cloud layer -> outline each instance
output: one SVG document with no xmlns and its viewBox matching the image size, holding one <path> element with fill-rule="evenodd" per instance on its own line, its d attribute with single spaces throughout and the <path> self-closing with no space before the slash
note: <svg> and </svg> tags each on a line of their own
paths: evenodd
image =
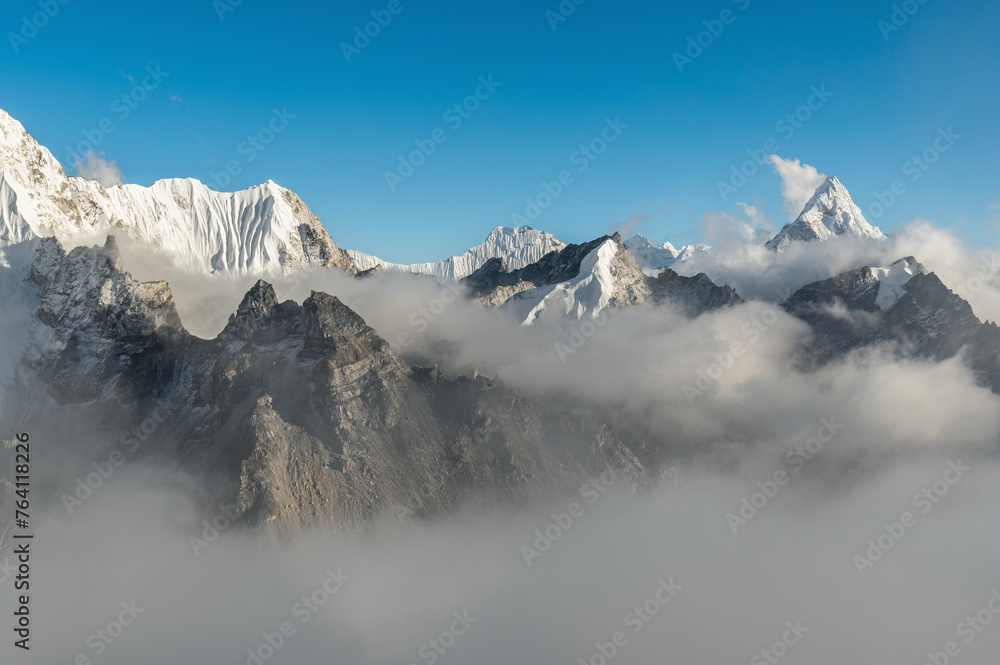
<svg viewBox="0 0 1000 665">
<path fill-rule="evenodd" d="M 581 494 L 515 511 L 465 512 L 431 523 L 382 523 L 365 534 L 313 535 L 289 544 L 227 529 L 196 557 L 190 539 L 208 537 L 193 478 L 171 468 L 130 466 L 117 473 L 71 517 L 55 498 L 46 508 L 56 520 L 38 533 L 35 626 L 39 662 L 72 662 L 81 653 L 100 663 L 258 663 L 300 663 L 597 662 L 614 648 L 614 664 L 662 662 L 751 662 L 764 649 L 788 651 L 788 662 L 923 662 L 954 640 L 965 664 L 992 663 L 1000 645 L 1000 627 L 960 628 L 987 607 L 997 579 L 1000 470 L 995 462 L 1000 426 L 1000 397 L 977 385 L 960 357 L 944 362 L 896 362 L 876 348 L 804 374 L 793 361 L 810 330 L 774 306 L 788 290 L 861 265 L 881 265 L 911 253 L 972 304 L 980 317 L 996 318 L 1000 311 L 993 249 L 970 249 L 949 232 L 917 220 L 885 244 L 839 239 L 770 252 L 761 246 L 761 219 L 748 220 L 717 214 L 705 218 L 715 249 L 680 269 L 734 285 L 749 303 L 689 320 L 666 308 L 620 310 L 587 328 L 580 323 L 522 328 L 502 313 L 456 298 L 434 281 L 387 273 L 361 281 L 328 272 L 273 279 L 280 298 L 305 299 L 313 289 L 333 293 L 359 312 L 405 359 L 438 366 L 450 376 L 478 371 L 499 377 L 525 395 L 605 415 L 616 429 L 641 433 L 644 445 L 662 453 L 651 473 L 659 488 L 642 495 L 619 483 L 591 504 Z M 218 334 L 254 278 L 184 277 L 145 249 L 122 243 L 126 266 L 142 279 L 170 279 L 185 326 L 204 338 Z M 132 600 L 144 611 L 97 654 L 100 636 Z M 89 466 L 72 442 L 53 442 L 62 464 Z M 349 578 L 332 596 L 323 583 L 336 571 Z M 574 500 L 584 512 L 566 523 Z M 2 476 L 14 460 L 4 451 Z"/>
</svg>

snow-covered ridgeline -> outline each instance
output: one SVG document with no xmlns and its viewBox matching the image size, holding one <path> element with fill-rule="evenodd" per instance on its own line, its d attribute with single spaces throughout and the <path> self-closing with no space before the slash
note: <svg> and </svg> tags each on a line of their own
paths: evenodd
<svg viewBox="0 0 1000 665">
<path fill-rule="evenodd" d="M 179 267 L 203 274 L 212 272 L 268 274 L 304 267 L 335 267 L 354 269 L 349 257 L 338 249 L 321 223 L 296 194 L 270 181 L 235 193 L 216 192 L 195 179 L 168 179 L 155 182 L 152 186 L 120 185 L 107 188 L 92 180 L 66 176 L 57 159 L 26 132 L 22 125 L 0 109 L 0 196 L 4 205 L 0 212 L 0 254 L 9 246 L 52 235 L 69 247 L 102 242 L 107 234 L 120 234 L 171 257 Z"/>
<path fill-rule="evenodd" d="M 442 282 L 457 281 L 467 277 L 484 265 L 490 258 L 503 258 L 510 270 L 516 270 L 536 262 L 550 252 L 561 250 L 567 246 L 550 233 L 527 227 L 495 227 L 484 243 L 472 248 L 460 256 L 454 256 L 442 261 L 432 263 L 400 264 L 383 261 L 377 257 L 355 250 L 346 250 L 360 270 L 367 270 L 380 265 L 387 270 L 432 275 Z"/>
</svg>

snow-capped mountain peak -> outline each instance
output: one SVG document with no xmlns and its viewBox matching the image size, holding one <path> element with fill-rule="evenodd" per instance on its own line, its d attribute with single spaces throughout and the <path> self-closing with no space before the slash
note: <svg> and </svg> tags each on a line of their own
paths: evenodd
<svg viewBox="0 0 1000 665">
<path fill-rule="evenodd" d="M 708 245 L 701 243 L 694 245 L 688 245 L 678 249 L 669 242 L 665 242 L 661 245 L 656 245 L 640 234 L 636 234 L 624 241 L 625 244 L 636 258 L 644 274 L 654 277 L 675 263 L 687 260 L 699 254 L 707 253 L 710 249 Z"/>
<path fill-rule="evenodd" d="M 765 245 L 770 249 L 782 251 L 793 241 L 827 240 L 836 236 L 846 235 L 877 240 L 885 239 L 885 235 L 879 229 L 868 222 L 860 209 L 854 202 L 846 188 L 835 176 L 829 176 L 817 189 L 794 221 L 785 225 L 777 235 Z"/>
<path fill-rule="evenodd" d="M 0 110 L 0 266 L 13 254 L 24 254 L 25 245 L 33 249 L 40 237 L 55 237 L 68 246 L 86 245 L 114 234 L 168 255 L 181 267 L 196 272 L 272 274 L 304 267 L 336 267 L 354 271 L 355 267 L 348 256 L 335 245 L 322 224 L 297 195 L 271 181 L 234 193 L 216 192 L 194 178 L 160 180 L 147 187 L 129 184 L 104 187 L 94 180 L 67 176 L 51 152 L 37 143 L 17 120 Z"/>
<path fill-rule="evenodd" d="M 485 241 L 459 256 L 454 256 L 442 261 L 432 263 L 400 264 L 383 261 L 375 256 L 355 250 L 346 250 L 360 270 L 368 270 L 380 265 L 386 270 L 432 275 L 442 282 L 458 281 L 472 274 L 492 258 L 499 258 L 504 260 L 509 269 L 516 270 L 536 262 L 550 252 L 562 250 L 567 246 L 550 233 L 537 230 L 529 226 L 515 227 L 498 226 L 493 229 Z"/>
<path fill-rule="evenodd" d="M 679 251 L 670 242 L 665 242 L 661 245 L 657 245 L 652 242 L 640 234 L 636 234 L 625 240 L 625 244 L 641 263 L 647 260 L 658 262 L 670 262 L 677 258 Z"/>
<path fill-rule="evenodd" d="M 578 320 L 596 318 L 605 309 L 643 301 L 648 296 L 649 290 L 638 264 L 617 233 L 583 245 L 576 275 L 564 281 L 544 283 L 516 294 L 505 305 L 525 327 L 541 320 Z"/>
</svg>

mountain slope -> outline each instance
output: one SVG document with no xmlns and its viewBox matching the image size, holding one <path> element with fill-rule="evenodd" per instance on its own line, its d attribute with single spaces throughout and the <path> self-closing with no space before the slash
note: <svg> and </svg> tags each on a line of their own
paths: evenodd
<svg viewBox="0 0 1000 665">
<path fill-rule="evenodd" d="M 551 252 L 563 249 L 566 245 L 549 233 L 525 226 L 516 228 L 508 227 L 495 227 L 484 243 L 470 249 L 465 254 L 434 263 L 425 263 L 404 265 L 386 262 L 374 256 L 355 250 L 346 250 L 360 270 L 369 270 L 381 265 L 384 270 L 432 275 L 442 282 L 458 281 L 470 275 L 492 258 L 501 258 L 513 270 L 532 264 Z"/>
<path fill-rule="evenodd" d="M 111 239 L 102 247 L 64 252 L 55 239 L 45 239 L 30 275 L 40 299 L 39 315 L 44 324 L 24 354 L 22 373 L 43 389 L 47 397 L 24 422 L 35 437 L 50 441 L 70 441 L 85 465 L 123 436 L 136 424 L 155 418 L 159 426 L 136 455 L 156 458 L 157 467 L 179 465 L 198 481 L 193 495 L 204 497 L 209 510 L 221 502 L 234 503 L 241 523 L 287 536 L 309 528 L 360 528 L 376 516 L 432 515 L 453 508 L 466 495 L 490 502 L 524 502 L 612 468 L 631 482 L 644 478 L 643 464 L 608 427 L 585 415 L 556 410 L 529 401 L 511 389 L 486 378 L 447 380 L 437 370 L 411 366 L 394 356 L 387 342 L 336 297 L 316 291 L 302 303 L 278 301 L 271 286 L 261 280 L 248 292 L 222 333 L 212 341 L 188 335 L 177 316 L 169 287 L 163 282 L 139 283 L 123 272 Z M 71 487 L 75 470 L 64 460 L 39 460 L 39 486 Z M 157 409 L 171 415 L 157 419 Z"/>
<path fill-rule="evenodd" d="M 336 246 L 321 223 L 296 194 L 271 182 L 233 193 L 215 192 L 195 179 L 172 179 L 158 181 L 149 187 L 122 185 L 105 188 L 95 181 L 66 176 L 57 160 L 31 137 L 18 122 L 0 110 L 0 196 L 4 205 L 0 212 L 0 254 L 7 254 L 7 247 L 52 236 L 71 246 L 104 238 L 109 232 L 129 237 L 140 245 L 158 249 L 173 259 L 180 267 L 201 273 L 272 274 L 304 267 L 336 268 L 357 270 L 347 254 Z"/>
<path fill-rule="evenodd" d="M 996 390 L 1000 389 L 996 369 L 996 360 L 1000 355 L 1000 336 L 995 325 L 980 323 L 968 302 L 947 288 L 934 273 L 929 273 L 910 256 L 887 267 L 864 267 L 808 285 L 793 294 L 783 305 L 786 311 L 808 323 L 813 332 L 812 340 L 802 355 L 803 364 L 813 366 L 837 359 L 852 351 L 872 345 L 887 345 L 900 357 L 939 360 L 951 358 L 964 349 L 969 351 L 967 360 L 982 382 Z"/>
<path fill-rule="evenodd" d="M 605 310 L 645 304 L 673 304 L 690 316 L 741 300 L 729 287 L 717 287 L 703 274 L 690 278 L 681 277 L 671 270 L 662 271 L 656 278 L 646 276 L 635 258 L 617 233 L 578 245 L 570 245 L 560 252 L 553 252 L 536 263 L 513 271 L 500 259 L 493 259 L 463 281 L 471 296 L 490 306 L 499 306 L 512 313 L 522 325 L 530 325 L 538 321 L 578 320 L 597 317 Z"/>
<path fill-rule="evenodd" d="M 782 251 L 795 241 L 823 241 L 834 237 L 844 235 L 879 240 L 886 239 L 881 230 L 868 223 L 860 209 L 856 206 L 847 190 L 836 177 L 830 175 L 817 189 L 794 221 L 785 225 L 777 235 L 765 245 L 771 250 Z"/>
</svg>

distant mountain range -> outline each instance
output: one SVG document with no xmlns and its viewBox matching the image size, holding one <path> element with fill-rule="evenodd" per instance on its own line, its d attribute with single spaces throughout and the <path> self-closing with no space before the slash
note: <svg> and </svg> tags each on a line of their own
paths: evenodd
<svg viewBox="0 0 1000 665">
<path fill-rule="evenodd" d="M 737 291 L 702 274 L 683 276 L 685 262 L 715 250 L 702 244 L 679 249 L 617 234 L 567 245 L 543 230 L 498 227 L 467 253 L 435 263 L 399 265 L 340 248 L 297 195 L 271 182 L 236 193 L 219 193 L 191 179 L 109 187 L 65 175 L 55 159 L 6 114 L 0 114 L 0 281 L 6 309 L 1 331 L 8 348 L 0 367 L 4 426 L 23 423 L 57 438 L 99 440 L 170 405 L 172 417 L 158 427 L 155 455 L 192 471 L 208 498 L 235 503 L 242 523 L 286 535 L 307 528 L 354 528 L 385 514 L 428 516 L 455 508 L 463 496 L 513 503 L 613 468 L 637 488 L 652 481 L 666 461 L 664 451 L 611 416 L 528 396 L 483 376 L 447 378 L 436 369 L 406 363 L 361 317 L 333 295 L 316 292 L 302 302 L 279 302 L 267 278 L 300 270 L 338 270 L 354 277 L 385 271 L 426 275 L 454 285 L 470 300 L 508 315 L 516 326 L 555 325 L 592 320 L 626 308 L 668 308 L 689 319 L 743 303 Z M 781 306 L 810 327 L 813 334 L 797 360 L 804 372 L 876 344 L 902 357 L 944 360 L 960 354 L 984 385 L 1000 393 L 1000 332 L 911 256 L 885 266 L 862 266 L 797 289 Z M 252 275 L 259 278 L 216 339 L 198 339 L 184 329 L 167 282 L 138 282 L 123 268 L 114 236 L 157 251 L 195 275 Z M 886 236 L 867 222 L 840 181 L 832 177 L 823 182 L 798 216 L 766 244 L 778 253 L 799 242 L 823 242 L 841 235 L 879 244 Z"/>
</svg>

